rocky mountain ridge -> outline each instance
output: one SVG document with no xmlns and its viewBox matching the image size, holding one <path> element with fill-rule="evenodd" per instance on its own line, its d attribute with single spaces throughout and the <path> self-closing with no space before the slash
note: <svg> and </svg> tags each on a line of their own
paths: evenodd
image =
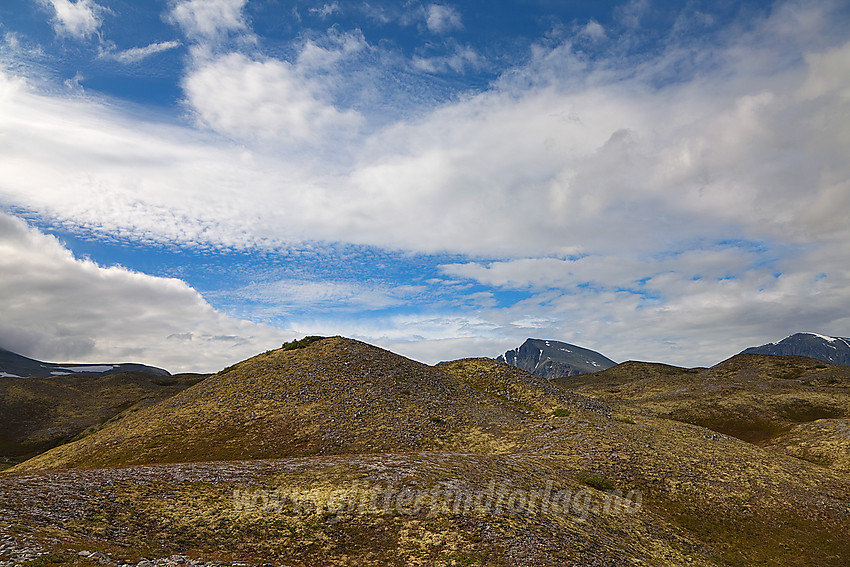
<svg viewBox="0 0 850 567">
<path fill-rule="evenodd" d="M 23 356 L 19 354 L 0 348 L 0 378 L 7 377 L 11 378 L 32 377 L 46 378 L 52 376 L 83 374 L 103 376 L 123 372 L 140 372 L 163 376 L 170 376 L 170 372 L 161 368 L 135 363 L 107 363 L 103 364 L 57 363 L 44 362 Z"/>
<path fill-rule="evenodd" d="M 850 338 L 829 336 L 810 332 L 804 332 L 791 335 L 775 343 L 770 343 L 745 349 L 742 353 L 753 354 L 761 354 L 785 356 L 803 356 L 837 364 L 850 365 Z"/>
<path fill-rule="evenodd" d="M 528 338 L 519 348 L 509 350 L 496 358 L 498 360 L 548 379 L 591 373 L 607 369 L 617 364 L 598 352 L 561 341 Z"/>
</svg>

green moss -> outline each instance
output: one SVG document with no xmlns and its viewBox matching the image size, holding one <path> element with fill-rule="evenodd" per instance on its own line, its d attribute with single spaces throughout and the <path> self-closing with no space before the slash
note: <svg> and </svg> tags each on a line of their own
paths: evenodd
<svg viewBox="0 0 850 567">
<path fill-rule="evenodd" d="M 783 426 L 766 418 L 746 412 L 734 413 L 730 412 L 729 415 L 708 415 L 704 416 L 689 414 L 673 414 L 672 418 L 703 427 L 755 444 L 763 444 L 779 434 L 783 431 Z"/>
<path fill-rule="evenodd" d="M 615 487 L 613 481 L 600 475 L 586 471 L 579 471 L 576 475 L 577 480 L 586 485 L 601 491 L 607 492 L 613 490 Z"/>
<path fill-rule="evenodd" d="M 63 553 L 50 553 L 23 563 L 23 567 L 47 567 L 71 563 L 76 559 L 76 557 Z"/>
<path fill-rule="evenodd" d="M 288 342 L 283 343 L 282 348 L 284 350 L 294 350 L 304 348 L 313 343 L 320 340 L 324 339 L 326 337 L 313 335 L 311 336 L 307 336 L 301 339 L 295 340 Z"/>
<path fill-rule="evenodd" d="M 551 413 L 555 417 L 566 417 L 570 415 L 570 410 L 565 408 L 557 408 Z"/>
</svg>

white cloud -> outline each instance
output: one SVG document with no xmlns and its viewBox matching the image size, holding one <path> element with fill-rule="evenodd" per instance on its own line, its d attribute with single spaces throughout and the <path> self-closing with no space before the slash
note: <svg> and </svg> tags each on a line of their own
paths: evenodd
<svg viewBox="0 0 850 567">
<path fill-rule="evenodd" d="M 105 11 L 103 7 L 92 0 L 39 0 L 44 4 L 51 6 L 54 10 L 53 28 L 57 35 L 66 35 L 78 39 L 85 39 L 97 33 L 102 23 L 101 13 Z"/>
<path fill-rule="evenodd" d="M 56 239 L 28 227 L 18 219 L 0 212 L 0 310 L 4 314 L 0 323 L 0 346 L 33 357 L 64 362 L 141 362 L 163 367 L 172 371 L 216 371 L 227 365 L 279 344 L 295 334 L 244 321 L 234 320 L 214 310 L 196 291 L 180 280 L 154 277 L 115 267 L 104 268 L 88 260 L 78 260 Z"/>
<path fill-rule="evenodd" d="M 598 41 L 606 38 L 606 33 L 604 27 L 592 18 L 586 25 L 585 27 L 580 30 L 580 35 L 581 35 L 595 41 Z"/>
<path fill-rule="evenodd" d="M 321 38 L 321 42 L 311 39 L 306 40 L 298 53 L 295 64 L 298 68 L 313 70 L 320 69 L 324 70 L 333 69 L 339 64 L 356 55 L 370 48 L 362 32 L 358 31 L 346 33 L 339 33 L 332 27 L 325 36 Z"/>
<path fill-rule="evenodd" d="M 0 88 L 7 111 L 0 119 L 7 136 L 0 141 L 6 160 L 1 191 L 7 202 L 58 216 L 64 221 L 138 234 L 147 238 L 226 246 L 290 240 L 327 240 L 426 251 L 448 250 L 493 256 L 527 256 L 587 253 L 618 256 L 667 250 L 674 241 L 712 241 L 722 238 L 772 239 L 791 245 L 850 239 L 844 213 L 848 164 L 846 74 L 841 65 L 850 47 L 845 45 L 785 63 L 785 70 L 768 77 L 750 74 L 741 41 L 728 47 L 730 66 L 708 71 L 690 81 L 652 88 L 659 66 L 641 68 L 629 79 L 610 80 L 610 67 L 584 69 L 569 85 L 550 84 L 522 90 L 506 85 L 368 135 L 362 133 L 363 118 L 355 111 L 339 109 L 329 100 L 325 84 L 306 72 L 311 66 L 334 65 L 328 46 L 307 49 L 296 63 L 231 54 L 197 62 L 186 79 L 187 100 L 200 123 L 246 144 L 242 147 L 206 140 L 187 129 L 140 122 L 92 102 L 42 95 L 7 72 Z M 551 64 L 543 53 L 529 68 Z M 304 141 L 314 145 L 309 154 L 297 149 Z M 505 80 L 526 85 L 524 75 Z M 250 186 L 251 199 L 239 197 Z M 560 51 L 561 62 L 572 56 Z"/>
<path fill-rule="evenodd" d="M 170 13 L 170 20 L 180 26 L 188 37 L 197 40 L 215 40 L 234 32 L 245 32 L 249 29 L 243 11 L 248 0 L 181 0 L 174 5 Z"/>
<path fill-rule="evenodd" d="M 448 5 L 431 4 L 426 7 L 425 12 L 426 23 L 428 30 L 434 33 L 441 34 L 463 27 L 460 14 L 456 8 Z"/>
<path fill-rule="evenodd" d="M 320 311 L 326 314 L 333 312 L 359 312 L 403 305 L 418 295 L 425 289 L 419 286 L 403 285 L 390 287 L 384 284 L 366 282 L 322 281 L 295 279 L 283 279 L 270 282 L 254 283 L 234 291 L 231 295 L 251 302 L 252 306 L 251 312 L 262 317 L 264 312 L 270 318 L 286 315 L 290 310 L 307 311 Z"/>
<path fill-rule="evenodd" d="M 340 6 L 338 2 L 324 4 L 321 8 L 312 8 L 308 11 L 323 18 L 326 18 L 332 15 L 341 11 Z"/>
<path fill-rule="evenodd" d="M 476 310 L 473 319 L 487 321 L 491 328 L 475 331 L 482 344 L 491 344 L 491 357 L 505 348 L 518 346 L 526 337 L 541 337 L 562 340 L 595 349 L 617 361 L 633 359 L 658 361 L 686 366 L 712 365 L 750 346 L 776 340 L 809 327 L 840 335 L 850 329 L 850 317 L 836 306 L 850 301 L 847 273 L 823 278 L 820 272 L 800 270 L 790 275 L 775 276 L 767 271 L 751 270 L 734 279 L 715 280 L 706 278 L 695 280 L 678 273 L 659 274 L 646 283 L 647 291 L 658 295 L 643 295 L 625 290 L 575 287 L 568 290 L 535 291 L 529 298 L 507 307 Z M 444 336 L 463 339 L 463 335 L 454 335 L 448 327 Z"/>
<path fill-rule="evenodd" d="M 354 111 L 340 111 L 331 104 L 321 100 L 321 86 L 300 73 L 297 68 L 287 62 L 273 59 L 257 61 L 236 53 L 231 54 L 202 63 L 186 77 L 183 84 L 188 103 L 194 110 L 200 123 L 217 131 L 236 138 L 262 140 L 277 139 L 299 142 L 319 140 L 330 132 L 334 134 L 357 129 L 361 122 L 360 116 Z"/>
<path fill-rule="evenodd" d="M 631 28 L 638 28 L 642 18 L 650 7 L 649 0 L 630 0 L 630 1 L 615 8 L 615 17 L 624 25 Z"/>
<path fill-rule="evenodd" d="M 100 57 L 107 59 L 112 59 L 127 64 L 137 63 L 153 55 L 160 53 L 179 47 L 182 43 L 178 41 L 166 41 L 153 43 L 143 47 L 136 47 L 123 50 L 116 50 L 112 49 L 102 51 Z"/>
<path fill-rule="evenodd" d="M 432 57 L 414 56 L 412 63 L 415 68 L 430 73 L 443 73 L 450 71 L 457 73 L 462 73 L 469 69 L 476 69 L 482 67 L 486 61 L 471 46 L 456 46 L 454 52 L 444 55 Z"/>
</svg>

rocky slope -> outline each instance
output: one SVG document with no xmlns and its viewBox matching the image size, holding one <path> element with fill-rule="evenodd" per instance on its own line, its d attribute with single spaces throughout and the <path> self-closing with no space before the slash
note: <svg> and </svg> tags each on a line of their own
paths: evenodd
<svg viewBox="0 0 850 567">
<path fill-rule="evenodd" d="M 616 363 L 597 352 L 574 345 L 557 341 L 528 338 L 519 348 L 509 350 L 496 359 L 545 378 L 549 379 L 595 372 L 609 368 Z"/>
<path fill-rule="evenodd" d="M 516 404 L 473 387 L 461 377 L 354 340 L 334 336 L 294 350 L 280 349 L 261 354 L 224 370 L 156 406 L 137 411 L 77 441 L 58 447 L 23 464 L 20 468 L 33 469 L 232 459 L 272 458 L 324 454 L 401 451 L 462 447 L 472 450 L 506 450 L 515 443 L 516 432 L 543 410 L 536 404 Z M 589 401 L 577 395 L 574 400 L 554 398 L 552 402 L 578 406 Z"/>
</svg>

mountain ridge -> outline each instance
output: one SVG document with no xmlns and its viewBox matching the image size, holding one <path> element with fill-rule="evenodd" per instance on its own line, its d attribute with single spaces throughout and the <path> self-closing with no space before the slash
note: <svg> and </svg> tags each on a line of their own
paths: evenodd
<svg viewBox="0 0 850 567">
<path fill-rule="evenodd" d="M 614 361 L 595 351 L 568 343 L 552 340 L 528 338 L 524 343 L 515 349 L 510 349 L 495 359 L 550 380 L 557 378 L 591 373 L 607 369 L 615 365 Z"/>
<path fill-rule="evenodd" d="M 0 347 L 0 377 L 11 378 L 37 377 L 42 378 L 63 375 L 86 374 L 104 376 L 111 374 L 123 372 L 140 372 L 163 376 L 171 376 L 170 372 L 164 369 L 139 363 L 103 363 L 99 364 L 83 363 L 55 363 L 45 362 L 24 356 Z"/>
<path fill-rule="evenodd" d="M 758 346 L 750 347 L 742 351 L 741 354 L 757 354 L 787 356 L 803 356 L 837 364 L 850 365 L 850 338 L 842 337 L 834 337 L 812 332 L 800 332 L 789 336 L 777 342 L 773 342 Z"/>
</svg>

